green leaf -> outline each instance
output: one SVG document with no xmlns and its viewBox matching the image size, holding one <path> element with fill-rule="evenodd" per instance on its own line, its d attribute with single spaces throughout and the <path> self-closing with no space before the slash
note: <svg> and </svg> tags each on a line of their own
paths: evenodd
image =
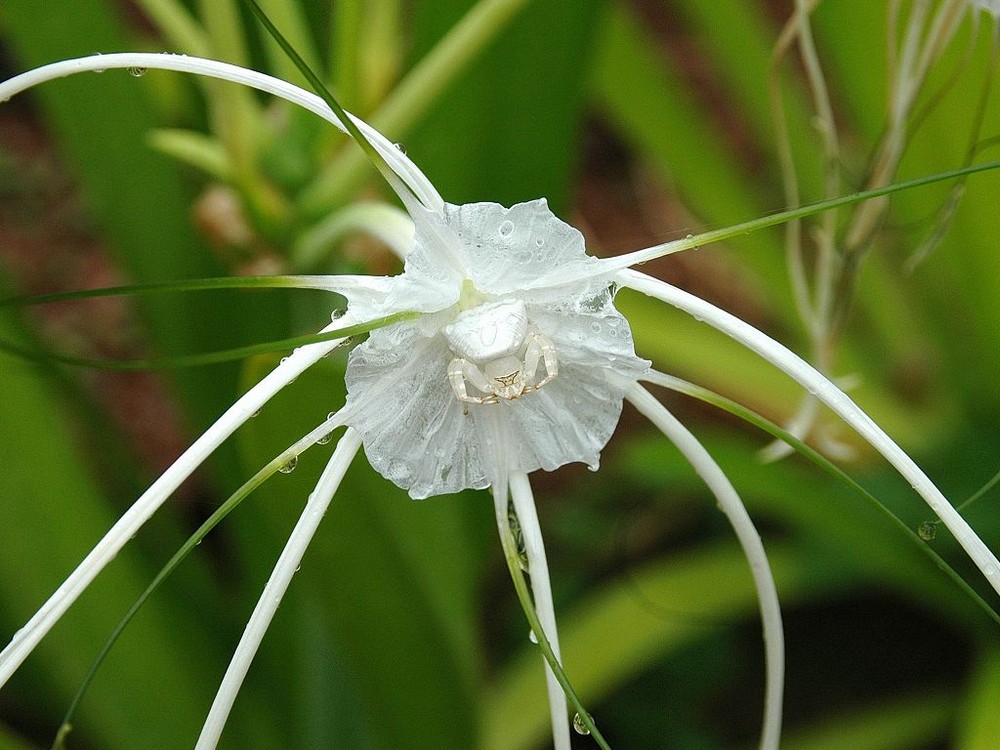
<svg viewBox="0 0 1000 750">
<path fill-rule="evenodd" d="M 980 657 L 978 667 L 973 673 L 969 689 L 969 694 L 963 709 L 958 742 L 955 746 L 958 750 L 989 750 L 996 747 L 1000 739 L 1000 713 L 996 710 L 1000 702 L 1000 651 L 995 648 L 985 650 Z"/>
<path fill-rule="evenodd" d="M 0 550 L 0 607 L 3 633 L 11 633 L 21 626 L 111 525 L 120 510 L 101 496 L 79 454 L 65 404 L 58 394 L 58 384 L 43 369 L 0 355 L 0 387 L 5 395 L 0 402 L 0 452 L 5 458 L 0 478 L 0 510 L 6 530 Z M 110 678 L 96 681 L 78 720 L 80 741 L 108 748 L 130 748 L 189 745 L 210 695 L 198 676 L 202 667 L 213 662 L 206 651 L 207 642 L 192 629 L 192 620 L 171 612 L 163 600 L 152 602 L 139 627 L 125 637 L 121 653 L 111 661 Z M 125 549 L 53 630 L 5 688 L 6 700 L 19 707 L 33 726 L 49 727 L 54 736 L 61 713 L 85 672 L 87 664 L 126 603 L 141 590 L 146 561 L 134 545 Z M 0 321 L 3 337 L 15 338 L 17 331 L 6 320 Z"/>
</svg>

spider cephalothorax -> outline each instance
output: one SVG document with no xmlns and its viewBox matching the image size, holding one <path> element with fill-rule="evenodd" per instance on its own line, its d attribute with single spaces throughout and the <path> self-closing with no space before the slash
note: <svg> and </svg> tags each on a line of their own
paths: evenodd
<svg viewBox="0 0 1000 750">
<path fill-rule="evenodd" d="M 543 387 L 558 375 L 558 367 L 554 344 L 530 324 L 524 303 L 519 300 L 501 300 L 480 305 L 462 312 L 443 332 L 451 350 L 457 356 L 449 362 L 448 378 L 457 398 L 464 403 L 495 404 L 501 399 L 512 400 Z M 483 395 L 469 395 L 466 381 L 471 382 Z M 546 375 L 534 383 L 540 362 L 544 365 Z"/>
</svg>

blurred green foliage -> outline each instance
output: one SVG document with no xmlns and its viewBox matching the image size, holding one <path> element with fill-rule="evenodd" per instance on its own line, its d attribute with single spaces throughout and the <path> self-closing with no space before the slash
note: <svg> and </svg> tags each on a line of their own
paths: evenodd
<svg viewBox="0 0 1000 750">
<path fill-rule="evenodd" d="M 448 200 L 515 202 L 545 195 L 558 213 L 586 229 L 594 252 L 619 252 L 784 208 L 767 96 L 771 48 L 791 5 L 753 0 L 552 0 L 531 2 L 300 0 L 262 3 L 336 87 L 344 102 L 400 140 Z M 358 461 L 344 483 L 247 679 L 222 742 L 225 748 L 537 748 L 549 741 L 542 669 L 504 570 L 489 499 L 483 492 L 413 502 Z M 568 673 L 614 747 L 748 749 L 756 740 L 762 691 L 762 652 L 751 581 L 723 518 L 674 451 L 628 412 L 596 476 L 573 467 L 536 478 Z M 848 490 L 797 459 L 761 465 L 762 435 L 698 406 L 669 397 L 730 474 L 764 533 L 782 598 L 788 636 L 787 749 L 999 747 L 997 628 L 902 536 Z M 138 80 L 112 71 L 55 82 L 4 106 L 6 116 L 37 124 L 75 185 L 95 235 L 122 277 L 142 282 L 254 271 L 296 271 L 294 249 L 326 218 L 384 191 L 346 141 L 316 119 L 248 93 L 154 72 Z M 974 178 L 942 246 L 911 275 L 902 266 L 947 193 L 947 186 L 897 196 L 860 284 L 834 375 L 857 375 L 854 397 L 914 455 L 954 501 L 972 494 L 997 471 L 1000 403 L 1000 256 L 996 228 L 1000 174 Z M 314 454 L 257 493 L 188 560 L 127 631 L 84 700 L 68 748 L 191 747 L 240 631 L 323 462 Z M 0 631 L 5 639 L 21 625 L 156 472 L 115 407 L 114 383 L 0 356 Z M 0 749 L 38 747 L 49 740 L 102 639 L 184 535 L 256 468 L 342 403 L 344 358 L 326 359 L 274 401 L 132 542 L 0 693 Z M 198 52 L 296 76 L 233 1 L 4 0 L 0 10 L 3 76 L 69 56 L 129 48 Z M 167 354 L 203 351 L 316 330 L 333 306 L 314 294 L 239 292 L 139 300 L 134 327 L 148 349 Z M 619 299 L 643 356 L 783 422 L 795 411 L 800 394 L 783 376 L 693 320 L 623 292 Z M 855 187 L 884 125 L 886 14 L 861 0 L 822 4 L 813 21 L 844 144 L 844 172 Z M 781 233 L 773 230 L 687 253 L 649 268 L 737 311 L 796 349 L 806 340 L 789 291 Z M 992 22 L 980 23 L 977 41 L 967 20 L 927 85 L 947 90 L 914 133 L 900 170 L 905 178 L 959 165 L 987 61 Z M 257 357 L 241 367 L 172 371 L 161 376 L 192 437 L 275 362 Z M 780 80 L 806 200 L 820 198 L 821 168 L 802 71 L 787 65 Z M 843 434 L 859 455 L 849 470 L 914 529 L 928 511 L 903 483 Z M 324 270 L 389 272 L 393 261 L 375 245 L 353 237 L 326 248 Z M 494 14 L 460 56 L 427 66 L 472 6 Z M 995 491 L 966 513 L 992 549 L 1000 548 Z M 2 313 L 0 336 L 29 341 L 38 336 L 38 321 Z M 932 544 L 979 589 L 976 576 L 943 531 Z M 0 151 L 4 191 L 28 156 Z M 983 125 L 984 140 L 1000 131 L 1000 108 L 994 100 Z"/>
</svg>

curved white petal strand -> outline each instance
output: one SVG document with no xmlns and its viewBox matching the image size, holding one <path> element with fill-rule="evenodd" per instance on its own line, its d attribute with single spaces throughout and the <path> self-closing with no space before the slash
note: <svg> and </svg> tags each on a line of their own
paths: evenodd
<svg viewBox="0 0 1000 750">
<path fill-rule="evenodd" d="M 621 284 L 675 306 L 718 329 L 759 354 L 798 382 L 843 419 L 887 459 L 914 488 L 948 528 L 994 589 L 1000 595 L 1000 561 L 912 459 L 862 410 L 838 387 L 797 355 L 753 326 L 697 297 L 639 272 L 630 270 L 619 273 L 616 277 Z"/>
<path fill-rule="evenodd" d="M 782 619 L 776 588 L 767 557 L 759 535 L 738 494 L 722 470 L 703 446 L 666 408 L 641 386 L 634 384 L 629 390 L 627 398 L 645 416 L 677 447 L 715 496 L 721 509 L 729 519 L 750 566 L 757 592 L 762 621 L 766 655 L 766 691 L 763 727 L 759 748 L 763 750 L 778 750 L 781 730 L 785 658 Z M 655 372 L 649 378 L 655 383 Z"/>
<path fill-rule="evenodd" d="M 45 635 L 106 565 L 184 480 L 188 478 L 217 447 L 254 414 L 276 393 L 324 355 L 338 346 L 344 339 L 336 339 L 299 348 L 239 399 L 161 475 L 116 523 L 27 623 L 15 635 L 0 655 L 0 685 L 4 684 Z M 324 333 L 353 324 L 348 315 L 325 328 Z"/>
<path fill-rule="evenodd" d="M 344 132 L 344 126 L 321 98 L 290 83 L 268 75 L 227 63 L 202 58 L 163 53 L 108 53 L 52 63 L 16 76 L 0 84 L 0 102 L 41 83 L 82 72 L 116 69 L 139 68 L 186 72 L 245 85 L 282 98 L 313 112 Z M 382 134 L 351 114 L 352 119 L 395 173 L 413 192 L 423 205 L 434 211 L 443 211 L 444 202 L 433 186 L 416 166 Z M 406 203 L 409 196 L 400 194 Z"/>
<path fill-rule="evenodd" d="M 545 635 L 558 662 L 562 663 L 556 624 L 556 619 L 546 556 L 532 491 L 527 474 L 516 471 L 509 474 L 509 490 L 522 533 L 528 564 L 531 587 L 535 602 L 535 607 Z M 555 750 L 568 750 L 571 746 L 566 695 L 551 668 L 546 664 L 545 669 Z M 498 523 L 509 523 L 505 499 L 502 508 L 497 508 Z"/>
<path fill-rule="evenodd" d="M 279 558 L 243 633 L 213 703 L 196 746 L 196 750 L 212 750 L 216 747 L 236 697 L 252 661 L 296 570 L 351 462 L 360 448 L 360 436 L 350 428 L 341 439 L 310 497 Z"/>
</svg>

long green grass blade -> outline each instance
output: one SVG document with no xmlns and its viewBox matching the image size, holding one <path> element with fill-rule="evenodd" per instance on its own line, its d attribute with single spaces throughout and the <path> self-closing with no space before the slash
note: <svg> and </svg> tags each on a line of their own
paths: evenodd
<svg viewBox="0 0 1000 750">
<path fill-rule="evenodd" d="M 329 289 L 325 276 L 288 275 L 284 276 L 242 277 L 222 277 L 127 285 L 35 295 L 29 295 L 0 299 L 0 307 L 26 306 L 98 298 L 162 293 L 228 289 L 289 288 Z"/>
<path fill-rule="evenodd" d="M 404 320 L 413 318 L 417 314 L 404 312 L 328 332 L 298 336 L 269 342 L 212 352 L 172 357 L 138 359 L 121 361 L 117 360 L 71 356 L 42 350 L 35 350 L 7 341 L 0 340 L 0 349 L 30 361 L 49 362 L 78 367 L 116 371 L 133 371 L 197 367 L 234 361 L 257 355 L 286 351 L 300 346 L 356 336 Z"/>
</svg>

